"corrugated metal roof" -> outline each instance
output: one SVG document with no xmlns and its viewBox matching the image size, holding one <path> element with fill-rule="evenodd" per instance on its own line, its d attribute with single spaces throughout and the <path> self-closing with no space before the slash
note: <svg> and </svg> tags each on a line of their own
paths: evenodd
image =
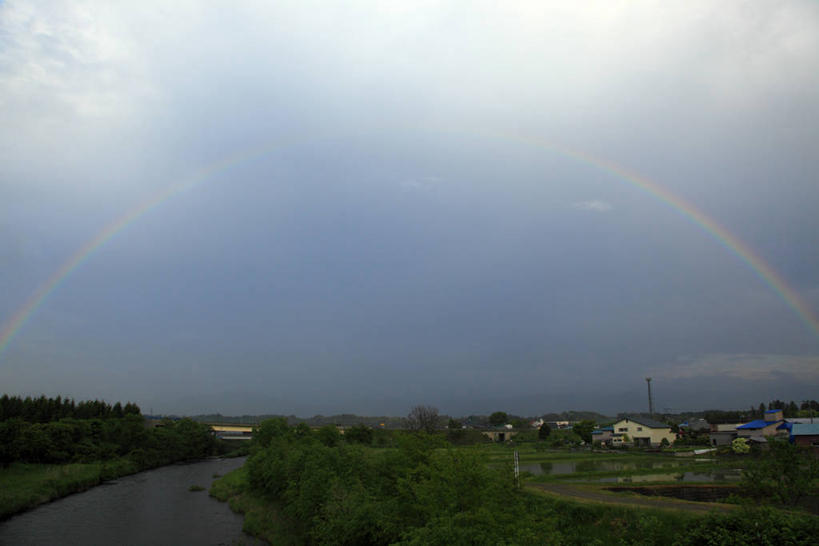
<svg viewBox="0 0 819 546">
<path fill-rule="evenodd" d="M 798 423 L 794 423 L 792 427 L 791 434 L 793 436 L 819 435 L 819 423 L 809 424 Z"/>
</svg>

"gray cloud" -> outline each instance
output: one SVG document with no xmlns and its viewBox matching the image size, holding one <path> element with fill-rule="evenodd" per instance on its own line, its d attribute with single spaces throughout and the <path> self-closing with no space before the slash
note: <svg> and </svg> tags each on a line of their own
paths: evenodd
<svg viewBox="0 0 819 546">
<path fill-rule="evenodd" d="M 642 376 L 652 372 L 673 403 L 743 405 L 779 376 L 783 399 L 814 381 L 819 337 L 743 262 L 681 212 L 599 165 L 610 160 L 688 200 L 772 264 L 810 308 L 819 306 L 817 187 L 819 122 L 819 6 L 814 2 L 712 4 L 707 2 L 524 3 L 253 2 L 232 6 L 193 2 L 117 4 L 7 1 L 0 4 L 0 248 L 0 259 L 14 262 L 0 273 L 0 323 L 14 315 L 32 291 L 106 226 L 155 193 L 194 173 L 204 173 L 202 184 L 147 211 L 95 252 L 64 280 L 0 356 L 0 384 L 10 391 L 143 400 L 169 411 L 220 411 L 323 411 L 391 411 L 422 401 L 459 411 L 563 409 L 566 405 L 628 409 L 642 405 Z M 598 164 L 555 152 L 545 141 L 597 158 Z M 228 162 L 271 141 L 267 153 Z"/>
</svg>

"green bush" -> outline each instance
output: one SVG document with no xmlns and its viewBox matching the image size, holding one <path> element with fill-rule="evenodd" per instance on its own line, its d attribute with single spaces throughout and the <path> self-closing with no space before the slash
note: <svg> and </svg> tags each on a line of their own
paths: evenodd
<svg viewBox="0 0 819 546">
<path fill-rule="evenodd" d="M 819 532 L 819 518 L 811 516 L 785 513 L 766 508 L 749 508 L 745 507 L 732 514 L 723 515 L 711 514 L 690 524 L 677 543 L 681 545 L 730 545 L 737 544 L 796 545 L 815 543 Z"/>
<path fill-rule="evenodd" d="M 809 449 L 801 448 L 784 440 L 771 438 L 768 442 L 768 450 L 748 462 L 744 470 L 740 486 L 744 494 L 759 500 L 770 500 L 781 505 L 795 505 L 805 496 L 815 489 L 814 482 L 819 476 L 819 459 Z"/>
</svg>

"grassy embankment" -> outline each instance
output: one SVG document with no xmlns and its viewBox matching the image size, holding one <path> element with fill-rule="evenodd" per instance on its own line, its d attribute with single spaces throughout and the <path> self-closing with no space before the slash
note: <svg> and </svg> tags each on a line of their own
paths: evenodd
<svg viewBox="0 0 819 546">
<path fill-rule="evenodd" d="M 232 511 L 244 514 L 243 531 L 251 535 L 271 543 L 286 545 L 291 544 L 298 544 L 297 535 L 290 527 L 285 519 L 280 516 L 279 505 L 257 494 L 251 493 L 248 486 L 247 469 L 243 466 L 225 475 L 213 482 L 208 494 L 220 501 L 228 503 Z"/>
<path fill-rule="evenodd" d="M 129 459 L 116 459 L 105 462 L 66 464 L 58 465 L 15 463 L 6 468 L 0 470 L 0 520 L 7 518 L 14 514 L 30 509 L 38 505 L 78 492 L 86 490 L 108 480 L 137 472 L 139 468 Z"/>
</svg>

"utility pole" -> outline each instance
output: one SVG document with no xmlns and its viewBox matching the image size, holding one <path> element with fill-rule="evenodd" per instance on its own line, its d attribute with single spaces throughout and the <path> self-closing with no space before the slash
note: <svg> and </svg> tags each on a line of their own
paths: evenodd
<svg viewBox="0 0 819 546">
<path fill-rule="evenodd" d="M 653 378 L 649 377 L 644 378 L 646 379 L 648 390 L 648 394 L 649 412 L 651 417 L 653 418 L 654 414 L 653 401 L 651 391 L 651 383 L 652 379 Z"/>
</svg>

